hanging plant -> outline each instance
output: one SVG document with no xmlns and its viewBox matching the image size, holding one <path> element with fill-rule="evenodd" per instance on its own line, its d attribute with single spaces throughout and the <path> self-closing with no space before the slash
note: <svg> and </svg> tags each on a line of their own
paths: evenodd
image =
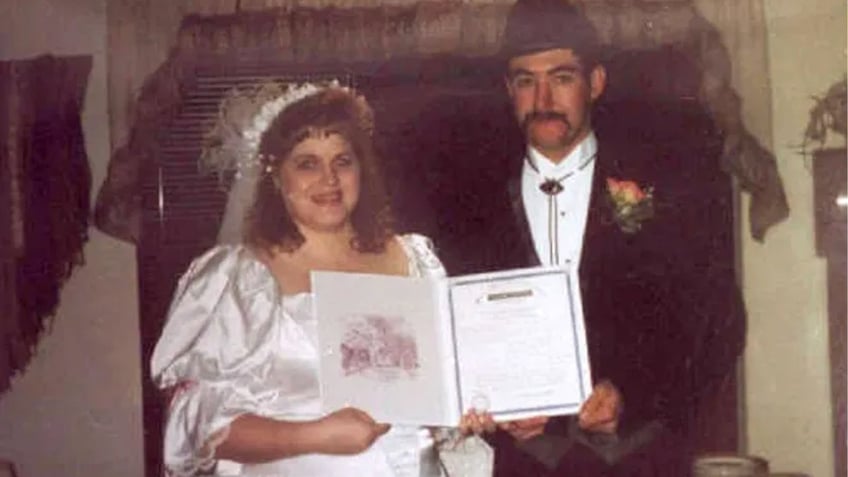
<svg viewBox="0 0 848 477">
<path fill-rule="evenodd" d="M 845 77 L 828 89 L 824 96 L 814 96 L 815 105 L 810 111 L 810 118 L 804 133 L 803 141 L 800 149 L 805 156 L 808 152 L 811 144 L 820 147 L 824 146 L 828 137 L 828 133 L 837 133 L 846 137 L 846 94 L 848 90 Z"/>
</svg>

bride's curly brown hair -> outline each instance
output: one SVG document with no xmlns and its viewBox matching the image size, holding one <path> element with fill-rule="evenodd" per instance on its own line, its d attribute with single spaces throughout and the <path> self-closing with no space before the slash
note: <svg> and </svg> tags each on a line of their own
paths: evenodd
<svg viewBox="0 0 848 477">
<path fill-rule="evenodd" d="M 280 167 L 297 144 L 310 137 L 338 134 L 350 144 L 361 166 L 360 196 L 350 216 L 354 234 L 350 245 L 360 252 L 377 253 L 384 251 L 388 241 L 394 234 L 394 222 L 377 155 L 372 142 L 373 114 L 364 99 L 348 90 L 337 88 L 329 88 L 289 105 L 273 121 L 262 137 L 259 150 L 264 172 L 257 186 L 255 200 L 246 218 L 245 241 L 250 245 L 267 249 L 278 247 L 287 252 L 297 250 L 305 240 L 287 210 L 274 179 Z"/>
</svg>

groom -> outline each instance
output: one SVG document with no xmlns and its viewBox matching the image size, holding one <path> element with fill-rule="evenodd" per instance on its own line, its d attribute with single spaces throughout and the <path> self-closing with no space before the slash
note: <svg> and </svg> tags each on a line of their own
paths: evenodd
<svg viewBox="0 0 848 477">
<path fill-rule="evenodd" d="M 491 440 L 496 446 L 496 476 L 571 475 L 688 475 L 692 456 L 692 417 L 701 398 L 716 390 L 732 372 L 745 343 L 745 314 L 734 276 L 730 180 L 718 170 L 717 161 L 687 155 L 631 131 L 604 135 L 593 127 L 593 108 L 607 86 L 607 72 L 600 60 L 600 46 L 593 26 L 578 10 L 560 0 L 517 1 L 508 19 L 503 48 L 506 89 L 527 147 L 519 169 L 504 190 L 491 191 L 479 204 L 491 211 L 478 232 L 440 241 L 452 274 L 569 262 L 578 269 L 595 388 L 577 416 L 549 418 L 541 417 L 499 424 Z M 685 136 L 693 125 L 674 120 L 669 129 Z M 656 115 L 646 109 L 632 125 Z"/>
</svg>

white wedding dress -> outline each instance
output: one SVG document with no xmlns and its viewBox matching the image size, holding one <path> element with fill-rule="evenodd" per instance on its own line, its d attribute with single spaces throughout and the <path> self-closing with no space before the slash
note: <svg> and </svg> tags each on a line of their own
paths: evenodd
<svg viewBox="0 0 848 477">
<path fill-rule="evenodd" d="M 310 454 L 259 465 L 242 465 L 214 459 L 214 447 L 225 438 L 231 422 L 241 414 L 248 413 L 285 420 L 297 420 L 319 414 L 321 409 L 318 378 L 317 321 L 312 309 L 312 294 L 306 293 L 283 297 L 268 268 L 243 245 L 219 245 L 195 260 L 179 282 L 163 332 L 152 357 L 152 374 L 157 385 L 163 389 L 175 387 L 165 431 L 164 460 L 172 475 L 191 475 L 212 469 L 215 475 L 253 475 L 297 477 L 322 476 L 428 477 L 441 475 L 430 432 L 422 428 L 395 426 L 365 452 L 352 456 Z M 407 256 L 410 276 L 445 276 L 445 271 L 426 238 L 419 235 L 397 236 Z"/>
</svg>

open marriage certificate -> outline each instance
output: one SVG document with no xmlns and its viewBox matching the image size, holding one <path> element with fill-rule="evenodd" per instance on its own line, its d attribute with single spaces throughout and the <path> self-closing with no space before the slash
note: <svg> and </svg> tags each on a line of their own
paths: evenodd
<svg viewBox="0 0 848 477">
<path fill-rule="evenodd" d="M 463 413 L 471 408 L 489 411 L 497 422 L 533 416 L 576 413 L 592 388 L 577 275 L 566 268 L 540 267 L 440 279 L 332 272 L 312 272 L 312 284 L 318 321 L 321 389 L 325 413 L 350 405 L 367 411 L 380 423 L 457 426 Z"/>
</svg>

